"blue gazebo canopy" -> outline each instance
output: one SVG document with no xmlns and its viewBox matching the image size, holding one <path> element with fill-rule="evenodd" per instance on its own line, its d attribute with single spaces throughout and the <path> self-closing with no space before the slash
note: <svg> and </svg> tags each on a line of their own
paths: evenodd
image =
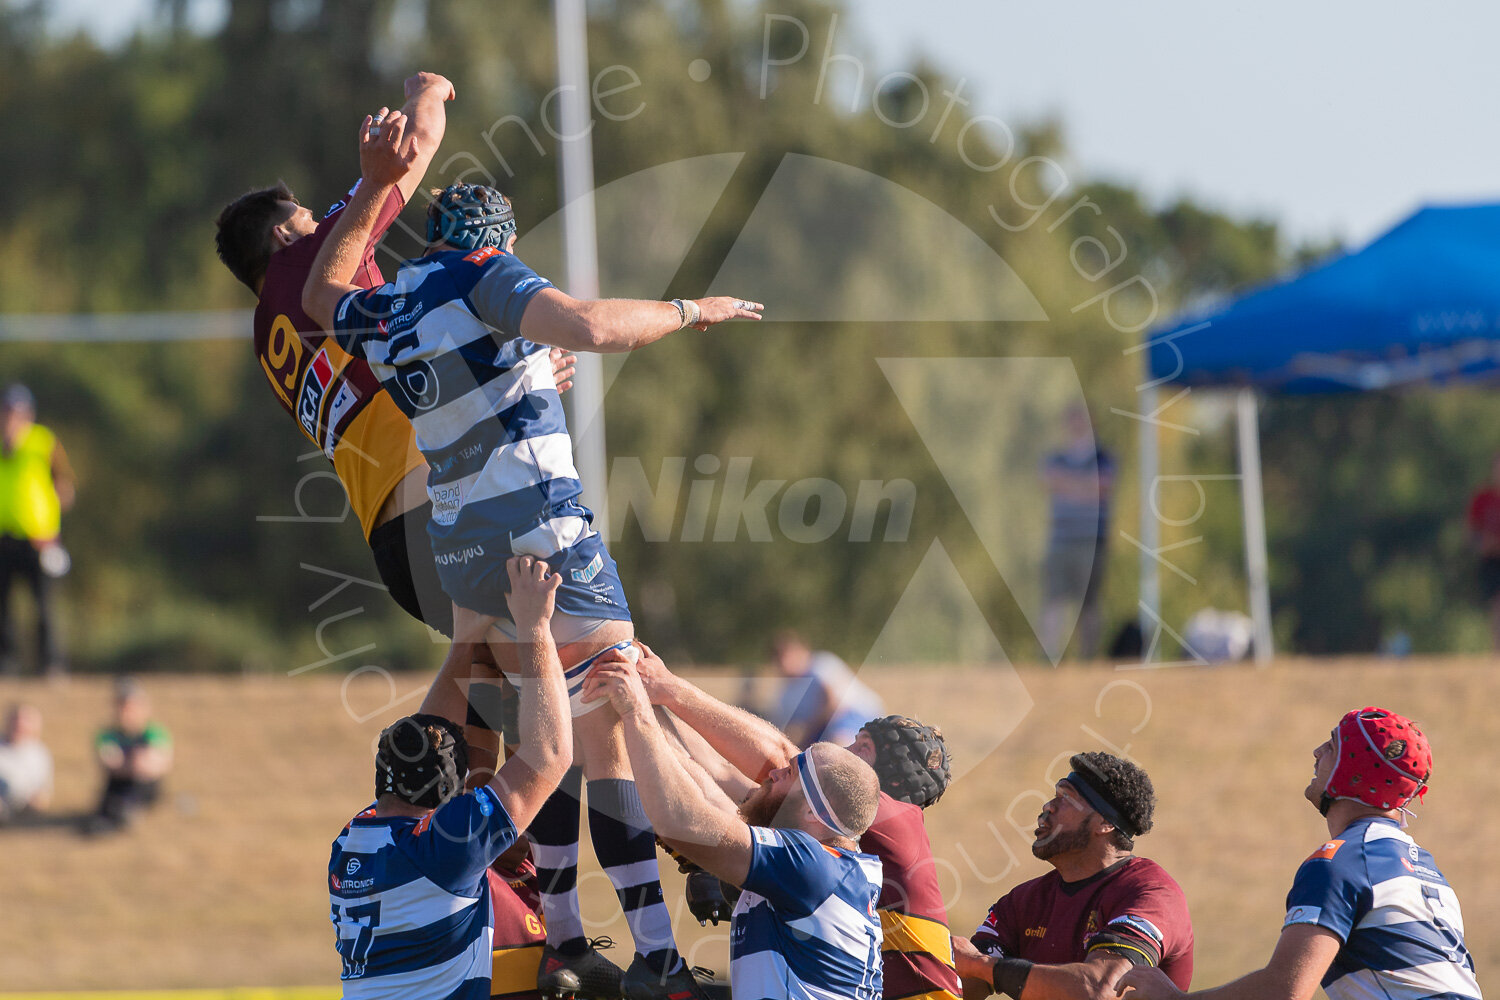
<svg viewBox="0 0 1500 1000">
<path fill-rule="evenodd" d="M 1423 208 L 1357 252 L 1343 254 L 1302 273 L 1219 303 L 1180 314 L 1149 337 L 1149 372 L 1153 378 L 1195 386 L 1247 386 L 1280 393 L 1364 391 L 1414 384 L 1442 384 L 1496 377 L 1500 372 L 1500 203 Z"/>
</svg>

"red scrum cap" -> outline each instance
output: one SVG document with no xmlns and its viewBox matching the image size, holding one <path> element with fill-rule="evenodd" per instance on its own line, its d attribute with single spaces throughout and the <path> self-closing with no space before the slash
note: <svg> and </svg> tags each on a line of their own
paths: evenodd
<svg viewBox="0 0 1500 1000">
<path fill-rule="evenodd" d="M 1424 797 L 1432 768 L 1431 752 L 1426 738 L 1417 726 L 1404 717 L 1377 707 L 1367 707 L 1346 714 L 1331 734 L 1337 761 L 1323 794 L 1325 806 L 1335 799 L 1353 799 L 1377 809 L 1403 808 L 1411 799 Z"/>
</svg>

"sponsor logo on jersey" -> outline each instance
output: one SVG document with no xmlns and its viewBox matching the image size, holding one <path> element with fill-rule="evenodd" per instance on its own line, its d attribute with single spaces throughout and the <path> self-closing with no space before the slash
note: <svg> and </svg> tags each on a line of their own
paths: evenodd
<svg viewBox="0 0 1500 1000">
<path fill-rule="evenodd" d="M 333 378 L 333 368 L 326 349 L 320 349 L 309 365 L 299 402 L 298 411 L 299 421 L 310 438 L 316 442 L 318 415 L 325 394 Z"/>
<path fill-rule="evenodd" d="M 473 264 L 480 264 L 494 257 L 501 255 L 502 251 L 495 247 L 490 246 L 478 249 L 470 253 L 463 258 L 464 261 Z"/>
<path fill-rule="evenodd" d="M 767 828 L 751 826 L 752 836 L 757 843 L 768 846 L 774 846 L 776 839 L 774 832 Z"/>
<path fill-rule="evenodd" d="M 456 520 L 463 503 L 462 487 L 458 484 L 430 486 L 429 491 L 432 504 L 431 516 L 434 522 L 443 526 L 451 526 Z"/>
<path fill-rule="evenodd" d="M 325 219 L 329 218 L 346 207 L 347 203 L 345 200 L 339 200 L 330 206 L 323 217 Z"/>
<path fill-rule="evenodd" d="M 473 560 L 485 555 L 483 545 L 474 546 L 467 546 L 457 551 L 435 554 L 434 559 L 436 564 L 441 566 L 454 565 L 465 565 Z"/>
<path fill-rule="evenodd" d="M 340 891 L 342 888 L 342 883 L 336 874 L 330 872 L 330 886 L 333 891 Z"/>
<path fill-rule="evenodd" d="M 354 407 L 359 398 L 345 381 L 340 386 L 330 404 L 326 420 L 325 437 L 323 444 L 323 449 L 327 457 L 332 461 L 336 446 L 340 436 L 339 428 L 342 420 Z"/>
<path fill-rule="evenodd" d="M 351 876 L 355 874 L 360 870 L 361 866 L 360 860 L 356 858 L 351 858 L 346 865 L 346 874 Z"/>
<path fill-rule="evenodd" d="M 551 282 L 544 278 L 539 276 L 529 277 L 517 282 L 512 292 L 513 295 L 517 295 L 524 294 L 534 288 L 538 288 L 550 286 Z"/>
<path fill-rule="evenodd" d="M 382 332 L 388 336 L 392 336 L 415 325 L 425 311 L 424 302 L 418 301 L 409 312 L 404 311 L 406 299 L 397 299 L 396 302 L 401 304 L 401 310 L 397 310 L 393 304 L 390 317 L 382 321 L 379 325 Z M 408 343 L 392 344 L 392 354 L 408 348 L 417 346 L 418 340 L 414 335 Z"/>
<path fill-rule="evenodd" d="M 572 581 L 581 584 L 589 584 L 603 568 L 602 553 L 597 553 L 585 568 L 572 570 L 570 574 Z"/>
<path fill-rule="evenodd" d="M 1023 932 L 1025 936 L 1040 938 L 1046 935 L 1046 926 L 1039 926 L 1032 928 L 1026 928 Z"/>
<path fill-rule="evenodd" d="M 1434 869 L 1419 864 L 1415 864 L 1402 857 L 1400 860 L 1403 867 L 1409 872 L 1420 877 L 1446 883 L 1444 878 L 1440 872 Z"/>
<path fill-rule="evenodd" d="M 1326 860 L 1332 860 L 1345 841 L 1339 839 L 1327 841 L 1306 860 L 1313 860 L 1317 859 Z"/>
</svg>

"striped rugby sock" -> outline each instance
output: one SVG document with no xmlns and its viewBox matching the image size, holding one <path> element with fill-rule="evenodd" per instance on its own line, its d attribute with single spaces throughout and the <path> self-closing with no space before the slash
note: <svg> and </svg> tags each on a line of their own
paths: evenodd
<svg viewBox="0 0 1500 1000">
<path fill-rule="evenodd" d="M 582 769 L 573 766 L 566 773 L 558 787 L 541 807 L 527 831 L 532 841 L 542 912 L 546 926 L 547 944 L 567 954 L 581 953 L 586 944 L 576 888 L 581 804 Z"/>
<path fill-rule="evenodd" d="M 590 834 L 597 858 L 614 886 L 636 946 L 654 972 L 670 974 L 680 968 L 681 962 L 675 946 L 669 911 L 664 901 L 657 863 L 655 835 L 646 817 L 634 780 L 601 779 L 588 782 L 589 820 Z"/>
</svg>

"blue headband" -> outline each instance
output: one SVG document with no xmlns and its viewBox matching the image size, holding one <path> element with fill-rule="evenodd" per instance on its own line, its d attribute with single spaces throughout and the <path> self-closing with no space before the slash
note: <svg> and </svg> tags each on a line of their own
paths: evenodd
<svg viewBox="0 0 1500 1000">
<path fill-rule="evenodd" d="M 858 840 L 857 836 L 852 832 L 838 819 L 821 788 L 815 766 L 810 757 L 808 751 L 802 751 L 793 760 L 804 796 L 820 822 L 842 836 Z"/>
<path fill-rule="evenodd" d="M 1131 837 L 1138 836 L 1138 831 L 1120 815 L 1119 810 L 1085 779 L 1078 772 L 1073 771 L 1063 780 L 1073 787 L 1104 820 Z"/>
</svg>

